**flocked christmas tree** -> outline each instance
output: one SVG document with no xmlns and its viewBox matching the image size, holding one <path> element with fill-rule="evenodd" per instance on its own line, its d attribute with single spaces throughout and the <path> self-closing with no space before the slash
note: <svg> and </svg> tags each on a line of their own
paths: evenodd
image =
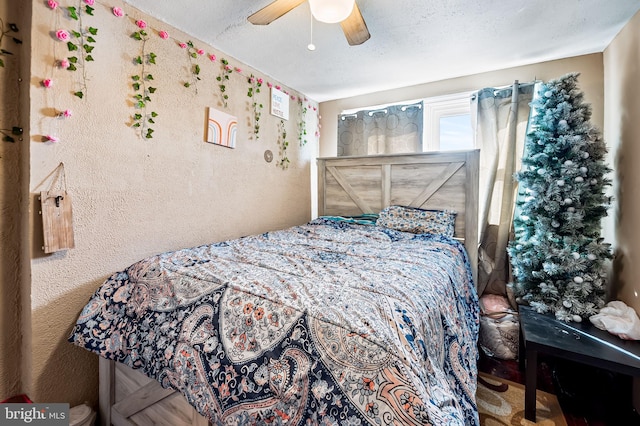
<svg viewBox="0 0 640 426">
<path fill-rule="evenodd" d="M 590 124 L 591 107 L 583 101 L 583 94 L 577 87 L 578 74 L 570 74 L 543 84 L 532 104 L 532 115 L 526 140 L 521 171 L 515 174 L 520 186 L 514 221 L 515 238 L 508 247 L 514 278 L 513 289 L 517 298 L 541 313 L 552 312 L 560 320 L 578 322 L 598 312 L 604 304 L 608 261 L 611 257 L 611 250 L 601 237 L 601 220 L 606 214 L 611 199 L 604 192 L 611 183 L 607 175 L 611 171 L 605 162 L 606 147 L 599 131 Z"/>
</svg>

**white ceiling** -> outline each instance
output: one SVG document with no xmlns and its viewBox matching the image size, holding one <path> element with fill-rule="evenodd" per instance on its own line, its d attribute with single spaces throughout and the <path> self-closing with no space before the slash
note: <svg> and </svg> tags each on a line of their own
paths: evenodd
<svg viewBox="0 0 640 426">
<path fill-rule="evenodd" d="M 180 30 L 319 102 L 527 64 L 602 51 L 640 8 L 639 0 L 356 0 L 372 38 L 360 46 L 348 46 L 339 24 L 313 23 L 313 41 L 317 48 L 314 52 L 306 49 L 310 39 L 310 10 L 306 2 L 267 26 L 254 26 L 247 21 L 247 17 L 268 4 L 271 0 L 244 1 L 240 0 L 124 0 L 129 4 Z"/>
</svg>

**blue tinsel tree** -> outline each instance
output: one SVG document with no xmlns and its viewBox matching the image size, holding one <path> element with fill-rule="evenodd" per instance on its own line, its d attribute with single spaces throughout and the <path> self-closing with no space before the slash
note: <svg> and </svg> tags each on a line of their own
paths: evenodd
<svg viewBox="0 0 640 426">
<path fill-rule="evenodd" d="M 607 175 L 611 170 L 605 162 L 606 147 L 599 131 L 590 124 L 591 107 L 583 101 L 583 94 L 577 87 L 578 74 L 570 74 L 542 85 L 532 104 L 533 114 L 526 140 L 521 172 L 515 174 L 520 186 L 514 221 L 515 239 L 509 245 L 508 251 L 514 276 L 513 289 L 518 300 L 529 305 L 540 313 L 551 312 L 560 320 L 578 322 L 598 312 L 604 304 L 608 262 L 611 257 L 610 246 L 601 239 L 601 220 L 606 214 L 611 201 L 604 191 L 611 183 Z"/>
</svg>

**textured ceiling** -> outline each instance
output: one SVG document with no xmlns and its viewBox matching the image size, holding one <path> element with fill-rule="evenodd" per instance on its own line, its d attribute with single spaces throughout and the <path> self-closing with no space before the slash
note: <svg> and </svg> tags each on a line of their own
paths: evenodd
<svg viewBox="0 0 640 426">
<path fill-rule="evenodd" d="M 348 46 L 339 24 L 313 23 L 313 41 L 317 48 L 314 52 L 306 49 L 310 39 L 310 10 L 306 2 L 267 26 L 253 26 L 246 18 L 272 1 L 268 0 L 243 1 L 235 0 L 124 0 L 131 5 L 179 29 L 317 101 L 325 101 L 521 65 L 602 51 L 640 8 L 640 0 L 630 0 L 356 0 L 371 34 L 371 39 L 359 46 Z"/>
</svg>

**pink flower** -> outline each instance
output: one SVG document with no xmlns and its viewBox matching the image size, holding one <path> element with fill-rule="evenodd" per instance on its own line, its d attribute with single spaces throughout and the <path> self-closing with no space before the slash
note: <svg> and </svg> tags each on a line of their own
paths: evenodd
<svg viewBox="0 0 640 426">
<path fill-rule="evenodd" d="M 147 23 L 143 20 L 138 20 L 134 23 L 141 29 L 145 29 L 147 27 Z"/>
<path fill-rule="evenodd" d="M 53 81 L 50 79 L 46 79 L 42 81 L 42 85 L 46 88 L 51 88 L 53 85 Z"/>
<path fill-rule="evenodd" d="M 281 86 L 280 85 L 276 85 L 275 87 L 277 90 L 281 90 Z"/>
<path fill-rule="evenodd" d="M 59 138 L 55 136 L 51 135 L 45 135 L 44 137 L 44 141 L 47 142 L 54 142 L 54 143 L 59 141 Z"/>
<path fill-rule="evenodd" d="M 260 77 L 257 81 L 258 85 L 262 85 L 263 83 L 263 79 L 261 78 Z"/>
<path fill-rule="evenodd" d="M 241 68 L 237 67 L 235 69 L 236 72 L 240 73 L 242 72 Z"/>
<path fill-rule="evenodd" d="M 272 88 L 273 86 L 274 85 L 270 82 L 267 83 L 268 88 Z"/>
<path fill-rule="evenodd" d="M 160 31 L 158 34 L 160 38 L 164 39 L 168 39 L 169 37 L 169 36 L 168 32 L 164 31 Z"/>
<path fill-rule="evenodd" d="M 186 43 L 182 42 L 180 44 L 179 42 L 179 47 L 183 48 L 181 49 L 186 49 L 188 47 Z"/>
<path fill-rule="evenodd" d="M 68 109 L 65 110 L 59 115 L 65 118 L 70 118 L 72 115 L 72 111 Z"/>
<path fill-rule="evenodd" d="M 68 69 L 70 65 L 70 63 L 68 59 L 63 59 L 59 61 L 59 67 L 63 69 Z"/>
<path fill-rule="evenodd" d="M 124 11 L 119 7 L 113 7 L 112 9 L 112 13 L 117 17 L 121 17 L 124 16 Z"/>
<path fill-rule="evenodd" d="M 210 54 L 209 57 L 209 58 L 213 63 L 216 59 L 216 56 L 214 54 Z"/>
<path fill-rule="evenodd" d="M 61 41 L 65 41 L 69 40 L 70 36 L 69 32 L 63 29 L 59 29 L 61 30 L 56 31 L 56 37 Z"/>
<path fill-rule="evenodd" d="M 48 0 L 47 4 L 50 9 L 55 10 L 58 6 L 58 2 L 54 0 Z"/>
<path fill-rule="evenodd" d="M 224 68 L 227 72 L 231 72 L 232 71 L 232 67 L 228 65 L 227 64 Z"/>
<path fill-rule="evenodd" d="M 93 6 L 95 2 L 95 0 L 84 0 L 85 3 L 90 6 Z"/>
<path fill-rule="evenodd" d="M 206 52 L 202 49 L 199 49 L 196 51 L 198 55 L 202 55 Z"/>
<path fill-rule="evenodd" d="M 291 100 L 295 101 L 296 99 L 297 98 L 293 95 L 290 96 Z"/>
</svg>

